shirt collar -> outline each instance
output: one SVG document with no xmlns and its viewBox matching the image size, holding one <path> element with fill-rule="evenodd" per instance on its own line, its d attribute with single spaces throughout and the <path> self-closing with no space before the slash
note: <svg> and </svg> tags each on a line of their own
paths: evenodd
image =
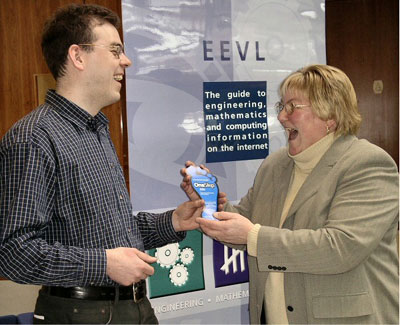
<svg viewBox="0 0 400 325">
<path fill-rule="evenodd" d="M 66 98 L 58 94 L 52 89 L 47 91 L 45 102 L 53 107 L 55 111 L 76 125 L 84 129 L 88 129 L 94 131 L 107 127 L 109 122 L 108 118 L 106 117 L 104 113 L 100 112 L 93 117 L 86 111 Z"/>
</svg>

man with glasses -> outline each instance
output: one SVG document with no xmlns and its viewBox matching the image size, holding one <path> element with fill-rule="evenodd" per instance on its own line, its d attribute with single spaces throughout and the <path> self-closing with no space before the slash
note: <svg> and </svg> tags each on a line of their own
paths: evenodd
<svg viewBox="0 0 400 325">
<path fill-rule="evenodd" d="M 121 21 L 115 13 L 103 7 L 92 5 L 71 5 L 61 9 L 46 23 L 42 37 L 42 50 L 47 63 L 57 83 L 56 90 L 48 90 L 45 103 L 15 124 L 0 142 L 0 275 L 16 282 L 42 285 L 36 305 L 34 316 L 34 323 L 158 323 L 146 294 L 144 280 L 155 272 L 151 264 L 157 259 L 146 254 L 144 250 L 183 240 L 186 231 L 198 228 L 195 217 L 200 216 L 203 204 L 201 200 L 183 203 L 176 209 L 159 214 L 143 213 L 133 216 L 132 209 L 122 170 L 109 134 L 108 121 L 100 109 L 118 101 L 125 69 L 132 63 L 125 54 L 117 29 Z"/>
</svg>

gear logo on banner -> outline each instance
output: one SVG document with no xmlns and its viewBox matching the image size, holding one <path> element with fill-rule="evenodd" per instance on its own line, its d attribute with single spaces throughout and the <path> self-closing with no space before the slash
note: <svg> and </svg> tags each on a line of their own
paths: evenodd
<svg viewBox="0 0 400 325">
<path fill-rule="evenodd" d="M 155 257 L 157 257 L 157 262 L 161 267 L 166 268 L 171 268 L 169 273 L 169 277 L 172 283 L 177 286 L 182 286 L 187 282 L 189 274 L 185 265 L 191 264 L 194 258 L 194 253 L 192 248 L 187 247 L 182 250 L 180 250 L 178 243 L 173 243 L 156 249 Z M 177 263 L 180 259 L 181 263 Z"/>
<path fill-rule="evenodd" d="M 248 282 L 249 277 L 247 259 L 247 252 L 230 248 L 214 240 L 213 243 L 214 274 L 215 283 L 215 287 L 219 287 L 247 282 Z"/>
<path fill-rule="evenodd" d="M 149 286 L 150 298 L 154 298 L 164 296 L 186 292 L 204 290 L 204 281 L 202 257 L 202 234 L 197 231 L 189 231 L 186 237 L 182 242 L 170 244 L 149 251 L 149 255 L 155 256 L 158 260 L 153 265 L 155 269 L 155 274 L 149 278 Z"/>
<path fill-rule="evenodd" d="M 179 257 L 180 252 L 179 245 L 178 243 L 173 243 L 156 249 L 155 257 L 157 258 L 157 262 L 161 267 L 168 268 L 175 264 Z"/>
</svg>

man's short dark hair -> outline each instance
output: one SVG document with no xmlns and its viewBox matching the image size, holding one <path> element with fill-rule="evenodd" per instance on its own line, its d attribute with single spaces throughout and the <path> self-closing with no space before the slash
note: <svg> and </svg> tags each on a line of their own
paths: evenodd
<svg viewBox="0 0 400 325">
<path fill-rule="evenodd" d="M 107 8 L 97 5 L 82 5 L 72 4 L 65 7 L 59 8 L 55 13 L 45 24 L 43 32 L 41 45 L 43 54 L 47 64 L 52 74 L 56 80 L 65 74 L 65 66 L 69 47 L 74 44 L 86 44 L 95 42 L 94 36 L 92 31 L 95 26 L 109 23 L 118 29 L 120 26 L 120 19 L 117 14 Z M 92 51 L 92 47 L 86 47 L 85 50 Z"/>
</svg>

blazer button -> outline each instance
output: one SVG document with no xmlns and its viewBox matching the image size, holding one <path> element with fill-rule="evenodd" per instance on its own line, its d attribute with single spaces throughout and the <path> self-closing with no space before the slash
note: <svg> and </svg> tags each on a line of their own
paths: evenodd
<svg viewBox="0 0 400 325">
<path fill-rule="evenodd" d="M 268 269 L 272 269 L 274 267 L 272 265 L 268 265 Z"/>
<path fill-rule="evenodd" d="M 284 272 L 287 268 L 286 267 L 282 267 L 282 269 Z"/>
<path fill-rule="evenodd" d="M 289 305 L 288 308 L 287 306 L 288 311 L 293 312 L 294 310 L 294 308 L 293 307 Z"/>
</svg>

